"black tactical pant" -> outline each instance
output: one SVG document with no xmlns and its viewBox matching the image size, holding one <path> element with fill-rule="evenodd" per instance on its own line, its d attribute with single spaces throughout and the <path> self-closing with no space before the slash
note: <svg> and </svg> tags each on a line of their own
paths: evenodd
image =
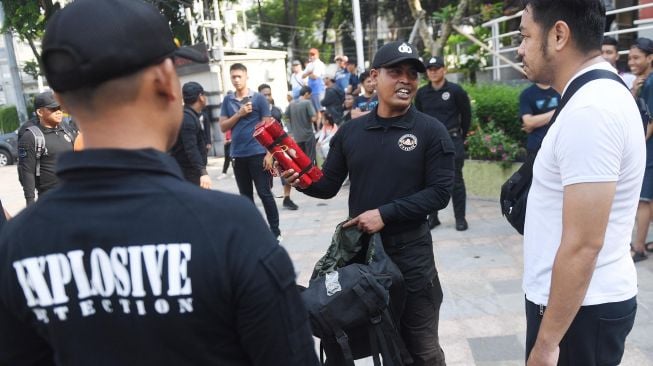
<svg viewBox="0 0 653 366">
<path fill-rule="evenodd" d="M 459 132 L 451 135 L 455 150 L 455 163 L 454 182 L 452 196 L 452 201 L 455 219 L 460 220 L 465 219 L 466 211 L 466 190 L 463 175 L 463 169 L 465 157 L 464 144 L 464 140 Z M 437 210 L 434 214 L 437 216 Z"/>
<path fill-rule="evenodd" d="M 402 272 L 407 289 L 406 303 L 400 322 L 400 333 L 409 353 L 413 359 L 415 366 L 440 366 L 445 365 L 444 354 L 440 346 L 438 332 L 440 307 L 443 300 L 443 294 L 435 266 L 431 234 L 425 223 L 419 229 L 396 235 L 382 235 L 385 250 L 392 260 Z"/>
</svg>

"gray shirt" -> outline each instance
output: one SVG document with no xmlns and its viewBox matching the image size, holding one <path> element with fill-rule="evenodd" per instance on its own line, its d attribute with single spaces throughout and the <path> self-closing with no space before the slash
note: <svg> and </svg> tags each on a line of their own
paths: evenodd
<svg viewBox="0 0 653 366">
<path fill-rule="evenodd" d="M 300 99 L 290 103 L 285 113 L 289 120 L 290 131 L 296 142 L 304 142 L 315 138 L 311 119 L 316 113 L 310 100 Z"/>
</svg>

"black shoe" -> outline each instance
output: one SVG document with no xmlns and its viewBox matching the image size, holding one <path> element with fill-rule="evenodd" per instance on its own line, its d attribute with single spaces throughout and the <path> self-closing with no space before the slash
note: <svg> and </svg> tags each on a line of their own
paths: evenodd
<svg viewBox="0 0 653 366">
<path fill-rule="evenodd" d="M 468 229 L 468 224 L 467 222 L 464 218 L 459 220 L 457 218 L 456 223 L 456 230 L 459 231 L 464 231 Z"/>
<path fill-rule="evenodd" d="M 297 210 L 298 208 L 298 206 L 289 198 L 291 197 L 285 197 L 283 201 L 283 207 L 290 210 Z"/>
<path fill-rule="evenodd" d="M 441 224 L 437 215 L 438 214 L 430 214 L 432 215 L 428 215 L 428 223 L 429 229 L 432 229 Z"/>
</svg>

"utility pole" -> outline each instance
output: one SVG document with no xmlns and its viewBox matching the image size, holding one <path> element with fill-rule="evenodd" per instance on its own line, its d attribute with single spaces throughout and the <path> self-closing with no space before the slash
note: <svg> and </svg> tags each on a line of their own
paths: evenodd
<svg viewBox="0 0 653 366">
<path fill-rule="evenodd" d="M 365 67 L 364 59 L 363 42 L 363 37 L 361 17 L 360 6 L 359 0 L 352 0 L 352 4 L 354 16 L 355 34 L 356 49 L 357 59 L 357 63 L 358 71 L 360 72 L 364 71 Z"/>
<path fill-rule="evenodd" d="M 12 83 L 12 87 L 15 100 L 15 104 L 20 122 L 22 123 L 27 120 L 27 111 L 23 94 L 22 81 L 21 81 L 14 48 L 13 45 L 13 37 L 10 30 L 7 30 L 3 35 Z M 1 1 L 0 4 L 0 21 L 4 23 L 5 16 Z"/>
</svg>

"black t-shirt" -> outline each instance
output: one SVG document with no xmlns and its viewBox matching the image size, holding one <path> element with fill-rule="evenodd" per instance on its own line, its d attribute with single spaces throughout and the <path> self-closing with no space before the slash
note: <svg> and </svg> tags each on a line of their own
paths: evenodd
<svg viewBox="0 0 653 366">
<path fill-rule="evenodd" d="M 469 98 L 464 89 L 457 84 L 448 81 L 439 89 L 434 89 L 430 83 L 418 89 L 415 99 L 415 105 L 418 110 L 442 122 L 449 131 L 461 133 L 464 138 L 466 136 L 471 124 L 471 106 Z"/>
<path fill-rule="evenodd" d="M 349 217 L 355 217 L 368 210 L 379 209 L 385 225 L 383 234 L 394 234 L 419 227 L 425 221 L 428 214 L 445 207 L 449 201 L 454 172 L 454 147 L 448 132 L 441 123 L 411 107 L 405 115 L 396 118 L 382 119 L 376 115 L 377 109 L 342 126 L 332 138 L 329 154 L 323 166 L 324 177 L 301 192 L 320 198 L 332 198 L 338 191 L 348 174 L 350 179 L 349 208 Z"/>
<path fill-rule="evenodd" d="M 560 101 L 560 95 L 551 86 L 547 89 L 543 89 L 534 84 L 521 93 L 519 101 L 519 108 L 520 118 L 524 115 L 528 114 L 533 115 L 538 115 L 546 113 L 557 108 Z M 532 131 L 527 137 L 527 150 L 531 151 L 535 151 L 539 150 L 543 139 L 550 125 L 548 124 Z"/>
<path fill-rule="evenodd" d="M 242 197 L 199 188 L 183 180 L 179 167 L 170 156 L 153 150 L 85 150 L 60 156 L 58 169 L 61 185 L 7 223 L 0 236 L 0 365 L 51 364 L 72 366 L 249 365 L 318 365 L 306 310 L 296 289 L 294 268 L 287 252 L 277 243 L 254 204 Z"/>
</svg>

